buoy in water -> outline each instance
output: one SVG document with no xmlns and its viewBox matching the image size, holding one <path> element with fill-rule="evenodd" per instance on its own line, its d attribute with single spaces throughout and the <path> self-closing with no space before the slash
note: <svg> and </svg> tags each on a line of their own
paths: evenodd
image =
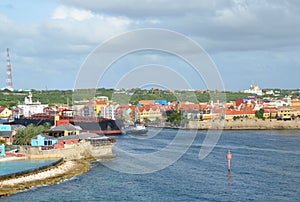
<svg viewBox="0 0 300 202">
<path fill-rule="evenodd" d="M 229 149 L 228 152 L 226 156 L 226 157 L 228 161 L 228 172 L 230 172 L 230 161 L 232 157 L 232 155 Z"/>
</svg>

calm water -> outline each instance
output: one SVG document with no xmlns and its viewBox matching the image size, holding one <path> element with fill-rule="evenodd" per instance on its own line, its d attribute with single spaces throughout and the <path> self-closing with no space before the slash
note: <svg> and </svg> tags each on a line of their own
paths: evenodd
<svg viewBox="0 0 300 202">
<path fill-rule="evenodd" d="M 300 201 L 300 132 L 294 131 L 224 131 L 217 145 L 209 156 L 203 160 L 199 160 L 198 156 L 201 144 L 205 136 L 205 132 L 199 132 L 193 144 L 189 149 L 177 162 L 163 170 L 148 174 L 126 174 L 114 171 L 97 162 L 93 163 L 92 169 L 84 174 L 56 185 L 39 187 L 2 199 L 4 201 L 129 201 Z M 158 135 L 148 140 L 136 139 L 125 136 L 118 138 L 118 146 L 136 153 L 152 152 L 164 146 L 176 136 L 176 130 L 164 130 Z M 230 175 L 227 171 L 226 153 L 229 147 L 233 155 Z"/>
<path fill-rule="evenodd" d="M 0 162 L 0 176 L 3 175 L 14 173 L 22 171 L 36 168 L 47 165 L 55 161 L 56 160 L 16 160 L 18 161 Z"/>
</svg>

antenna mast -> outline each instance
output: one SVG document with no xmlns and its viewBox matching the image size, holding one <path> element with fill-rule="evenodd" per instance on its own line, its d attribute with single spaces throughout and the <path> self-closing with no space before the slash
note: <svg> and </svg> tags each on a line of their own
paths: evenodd
<svg viewBox="0 0 300 202">
<path fill-rule="evenodd" d="M 13 90 L 12 83 L 12 79 L 11 68 L 10 57 L 9 52 L 9 48 L 7 48 L 7 74 L 6 85 L 7 89 L 12 90 Z"/>
</svg>

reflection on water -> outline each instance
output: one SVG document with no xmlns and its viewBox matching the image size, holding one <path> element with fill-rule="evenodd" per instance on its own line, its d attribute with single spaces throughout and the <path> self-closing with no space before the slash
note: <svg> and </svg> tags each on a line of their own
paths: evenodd
<svg viewBox="0 0 300 202">
<path fill-rule="evenodd" d="M 227 175 L 227 179 L 228 185 L 231 185 L 233 182 L 233 178 L 230 171 L 229 171 Z"/>
</svg>

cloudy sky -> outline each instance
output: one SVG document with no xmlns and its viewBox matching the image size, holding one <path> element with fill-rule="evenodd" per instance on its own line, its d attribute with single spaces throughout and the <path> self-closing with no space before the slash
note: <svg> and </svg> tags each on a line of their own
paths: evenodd
<svg viewBox="0 0 300 202">
<path fill-rule="evenodd" d="M 100 0 L 43 0 L 0 0 L 0 87 L 5 86 L 6 72 L 6 48 L 10 48 L 13 80 L 14 88 L 21 89 L 72 89 L 82 66 L 92 51 L 106 41 L 124 33 L 143 28 L 160 28 L 174 31 L 186 36 L 195 41 L 205 50 L 216 66 L 227 90 L 239 90 L 248 88 L 250 84 L 256 83 L 263 88 L 279 88 L 294 89 L 299 88 L 300 62 L 300 1 L 296 0 L 189 0 L 182 1 L 166 0 L 112 0 L 108 1 Z M 124 74 L 144 65 L 148 68 L 146 72 L 149 77 L 154 77 L 159 74 L 159 68 L 147 64 L 155 64 L 173 69 L 172 71 L 189 81 L 193 89 L 206 89 L 205 82 L 194 76 L 194 72 L 189 70 L 186 64 L 170 54 L 146 51 L 141 53 L 126 56 L 113 64 L 114 70 L 108 71 L 105 78 L 99 87 L 114 87 L 119 78 Z M 147 71 L 153 67 L 153 76 Z"/>
</svg>

